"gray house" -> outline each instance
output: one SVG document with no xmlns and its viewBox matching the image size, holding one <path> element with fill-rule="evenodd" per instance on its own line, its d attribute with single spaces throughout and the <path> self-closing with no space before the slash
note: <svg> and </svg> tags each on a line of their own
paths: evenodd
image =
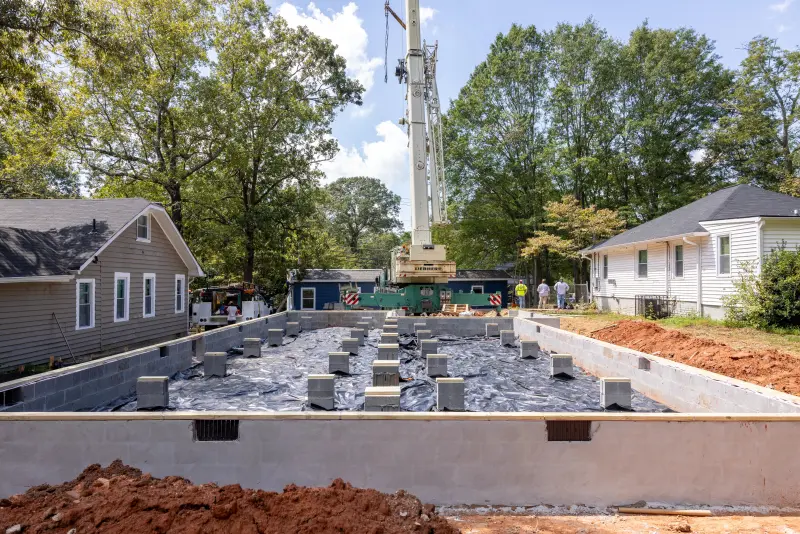
<svg viewBox="0 0 800 534">
<path fill-rule="evenodd" d="M 0 200 L 0 370 L 49 361 L 50 357 L 67 361 L 71 358 L 123 350 L 186 335 L 188 330 L 188 284 L 191 277 L 204 275 L 201 268 L 162 206 L 142 198 L 92 200 Z"/>
</svg>

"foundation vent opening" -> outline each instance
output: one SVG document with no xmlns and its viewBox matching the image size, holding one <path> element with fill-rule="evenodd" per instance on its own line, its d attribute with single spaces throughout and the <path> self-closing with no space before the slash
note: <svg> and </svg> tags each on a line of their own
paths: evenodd
<svg viewBox="0 0 800 534">
<path fill-rule="evenodd" d="M 205 442 L 239 441 L 239 420 L 194 420 L 194 441 Z"/>
<path fill-rule="evenodd" d="M 18 387 L 12 389 L 0 392 L 0 407 L 7 407 L 12 406 L 19 403 L 23 401 L 22 388 Z"/>
<path fill-rule="evenodd" d="M 591 441 L 591 421 L 546 421 L 547 440 L 553 442 L 558 441 L 562 442 L 581 441 Z"/>
<path fill-rule="evenodd" d="M 169 346 L 163 346 L 159 347 L 160 352 L 159 354 L 161 358 L 167 357 L 169 354 Z"/>
<path fill-rule="evenodd" d="M 238 328 L 238 332 L 243 332 L 243 326 L 239 326 Z"/>
</svg>

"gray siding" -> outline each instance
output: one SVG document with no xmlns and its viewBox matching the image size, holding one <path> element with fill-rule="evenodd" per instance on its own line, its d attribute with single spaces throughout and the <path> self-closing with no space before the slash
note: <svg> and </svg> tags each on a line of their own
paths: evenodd
<svg viewBox="0 0 800 534">
<path fill-rule="evenodd" d="M 136 224 L 131 225 L 98 256 L 98 263 L 90 264 L 77 278 L 95 278 L 95 328 L 76 331 L 76 282 L 60 283 L 0 284 L 0 369 L 14 368 L 20 365 L 46 362 L 52 357 L 69 361 L 69 351 L 52 315 L 54 311 L 76 357 L 99 353 L 122 350 L 184 335 L 188 332 L 188 296 L 186 300 L 184 313 L 174 314 L 174 279 L 176 274 L 187 275 L 187 268 L 154 218 L 151 217 L 151 243 L 136 241 Z M 115 323 L 113 313 L 114 272 L 130 272 L 130 305 L 128 322 Z M 156 316 L 143 319 L 143 273 L 156 273 Z"/>
</svg>

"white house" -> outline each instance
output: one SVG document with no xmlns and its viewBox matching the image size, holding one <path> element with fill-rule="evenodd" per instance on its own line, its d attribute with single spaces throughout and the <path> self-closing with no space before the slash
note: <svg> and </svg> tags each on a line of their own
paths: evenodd
<svg viewBox="0 0 800 534">
<path fill-rule="evenodd" d="M 761 256 L 784 243 L 791 248 L 800 246 L 800 199 L 747 185 L 736 185 L 719 191 L 586 249 L 581 252 L 591 260 L 592 294 L 599 309 L 634 315 L 636 297 L 646 295 L 661 296 L 676 300 L 676 314 L 685 314 L 691 311 L 714 318 L 722 318 L 724 314 L 722 298 L 733 291 L 733 282 L 741 272 L 743 262 L 754 262 L 758 270 Z"/>
</svg>

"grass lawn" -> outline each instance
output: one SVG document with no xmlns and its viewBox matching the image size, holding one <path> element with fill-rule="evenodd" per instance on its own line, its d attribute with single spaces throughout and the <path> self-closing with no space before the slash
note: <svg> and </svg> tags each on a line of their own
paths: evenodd
<svg viewBox="0 0 800 534">
<path fill-rule="evenodd" d="M 666 319 L 651 321 L 666 329 L 677 330 L 689 335 L 726 344 L 738 350 L 755 350 L 772 349 L 781 351 L 800 358 L 800 329 L 777 330 L 768 332 L 748 327 L 737 326 L 728 324 L 723 321 L 696 317 L 673 317 Z M 592 313 L 584 315 L 561 315 L 561 328 L 588 336 L 593 332 L 622 320 L 647 320 L 640 317 L 636 317 L 611 313 Z"/>
</svg>

